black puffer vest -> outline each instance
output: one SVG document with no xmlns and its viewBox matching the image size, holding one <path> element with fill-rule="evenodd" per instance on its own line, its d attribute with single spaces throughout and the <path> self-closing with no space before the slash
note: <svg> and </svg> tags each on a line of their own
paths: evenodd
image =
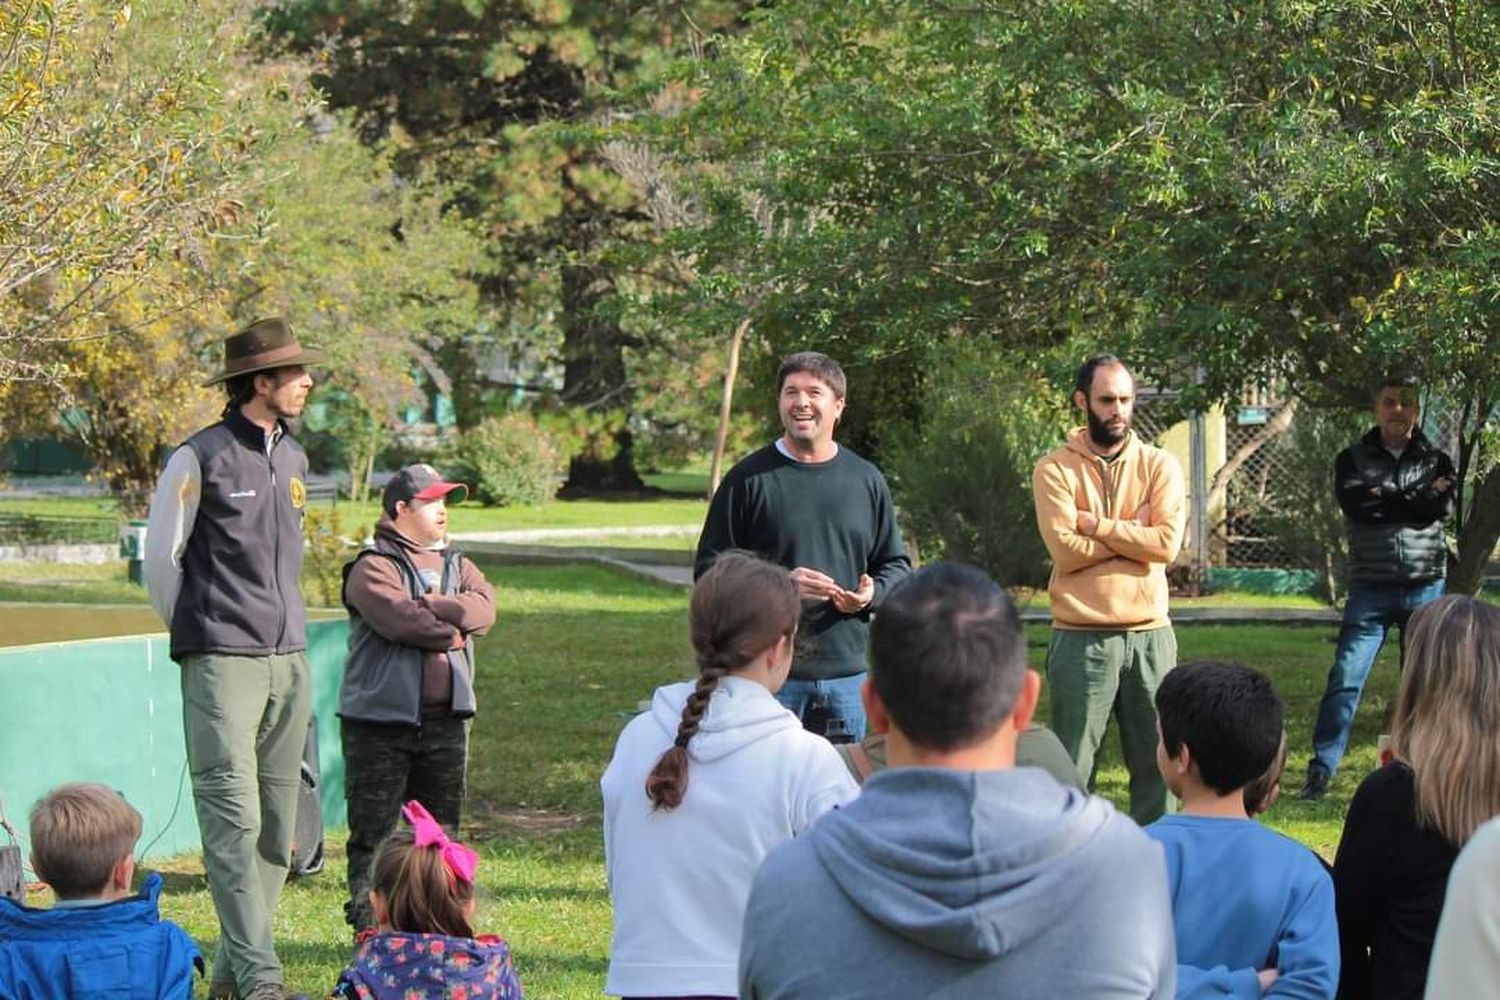
<svg viewBox="0 0 1500 1000">
<path fill-rule="evenodd" d="M 196 518 L 182 554 L 182 582 L 171 621 L 170 654 L 174 661 L 194 652 L 261 656 L 301 651 L 306 649 L 306 616 L 299 580 L 303 554 L 303 521 L 306 493 L 307 459 L 304 451 L 286 432 L 285 424 L 268 453 L 266 432 L 232 409 L 221 422 L 198 432 L 185 443 L 196 455 L 201 475 L 201 494 Z"/>
<path fill-rule="evenodd" d="M 1345 518 L 1350 542 L 1350 582 L 1357 584 L 1398 585 L 1444 579 L 1448 554 L 1443 524 L 1448 503 L 1430 496 L 1433 481 L 1451 464 L 1418 430 L 1398 460 L 1381 445 L 1378 427 L 1345 451 L 1353 463 L 1354 478 L 1361 488 L 1383 490 L 1393 507 L 1406 508 L 1425 505 L 1433 516 L 1420 521 L 1398 515 L 1378 521 Z M 1353 484 L 1345 482 L 1342 488 L 1349 489 Z"/>
</svg>

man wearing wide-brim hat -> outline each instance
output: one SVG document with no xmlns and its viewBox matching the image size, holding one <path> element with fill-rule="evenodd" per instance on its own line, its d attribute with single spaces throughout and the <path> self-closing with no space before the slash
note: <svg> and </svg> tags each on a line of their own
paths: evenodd
<svg viewBox="0 0 1500 1000">
<path fill-rule="evenodd" d="M 143 569 L 152 603 L 170 631 L 170 655 L 181 667 L 186 746 L 208 880 L 222 932 L 211 972 L 210 997 L 274 1000 L 290 997 L 274 947 L 271 919 L 289 866 L 303 748 L 311 707 L 311 678 L 306 652 L 305 610 L 299 584 L 308 462 L 304 450 L 290 437 L 286 421 L 301 415 L 313 383 L 308 367 L 325 361 L 323 353 L 300 346 L 285 319 L 262 319 L 224 340 L 222 370 L 204 385 L 223 384 L 228 398 L 220 421 L 198 432 L 172 453 L 159 480 L 151 507 Z"/>
</svg>

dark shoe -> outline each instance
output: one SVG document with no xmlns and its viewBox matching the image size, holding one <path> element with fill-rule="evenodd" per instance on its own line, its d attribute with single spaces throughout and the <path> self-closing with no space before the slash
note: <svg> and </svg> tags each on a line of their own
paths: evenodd
<svg viewBox="0 0 1500 1000">
<path fill-rule="evenodd" d="M 282 984 L 264 984 L 254 988 L 245 996 L 244 1000 L 310 1000 L 306 994 L 289 992 Z"/>
<path fill-rule="evenodd" d="M 1326 796 L 1330 782 L 1330 776 L 1323 768 L 1309 768 L 1303 788 L 1297 793 L 1296 798 L 1302 801 L 1320 801 Z"/>
</svg>

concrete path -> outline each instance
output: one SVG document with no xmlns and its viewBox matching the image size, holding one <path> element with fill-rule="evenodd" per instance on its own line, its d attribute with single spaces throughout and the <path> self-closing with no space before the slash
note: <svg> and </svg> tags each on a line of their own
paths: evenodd
<svg viewBox="0 0 1500 1000">
<path fill-rule="evenodd" d="M 1331 608 L 1306 609 L 1237 607 L 1183 607 L 1170 612 L 1174 623 L 1232 624 L 1266 623 L 1289 624 L 1319 624 L 1336 623 L 1341 620 L 1341 612 Z M 634 563 L 622 560 L 610 560 L 630 572 L 684 588 L 690 588 L 692 581 L 691 568 Z M 1021 610 L 1020 615 L 1023 621 L 1031 623 L 1051 623 L 1050 612 L 1044 607 L 1028 607 Z"/>
<path fill-rule="evenodd" d="M 597 539 L 606 546 L 610 538 L 695 538 L 701 529 L 701 525 L 642 525 L 604 528 L 593 527 L 533 529 L 514 529 L 456 533 L 451 536 L 454 541 L 467 544 L 475 542 L 524 544 L 552 540 L 581 539 Z"/>
<path fill-rule="evenodd" d="M 689 589 L 692 584 L 692 568 L 688 565 L 670 565 L 633 560 L 616 548 L 606 553 L 583 546 L 560 547 L 534 543 L 566 538 L 598 538 L 607 548 L 609 536 L 668 537 L 694 533 L 698 529 L 679 526 L 642 526 L 604 531 L 597 529 L 544 529 L 465 533 L 453 536 L 467 551 L 499 555 L 524 561 L 550 562 L 563 561 L 586 561 L 683 589 Z M 1341 619 L 1340 611 L 1330 608 L 1193 607 L 1174 608 L 1171 619 L 1178 623 L 1229 624 L 1337 624 Z M 1052 619 L 1046 607 L 1028 607 L 1021 610 L 1022 621 L 1047 624 Z"/>
</svg>

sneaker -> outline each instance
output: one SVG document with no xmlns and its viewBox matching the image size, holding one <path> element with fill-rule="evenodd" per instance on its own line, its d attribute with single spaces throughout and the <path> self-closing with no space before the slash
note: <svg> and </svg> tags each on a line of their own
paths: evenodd
<svg viewBox="0 0 1500 1000">
<path fill-rule="evenodd" d="M 1303 801 L 1320 801 L 1326 796 L 1330 782 L 1330 776 L 1324 769 L 1317 767 L 1309 768 L 1305 782 L 1301 790 L 1297 793 L 1296 798 Z"/>
<path fill-rule="evenodd" d="M 263 984 L 252 989 L 250 993 L 245 996 L 244 1000 L 310 1000 L 306 994 L 289 992 L 282 984 Z"/>
</svg>

